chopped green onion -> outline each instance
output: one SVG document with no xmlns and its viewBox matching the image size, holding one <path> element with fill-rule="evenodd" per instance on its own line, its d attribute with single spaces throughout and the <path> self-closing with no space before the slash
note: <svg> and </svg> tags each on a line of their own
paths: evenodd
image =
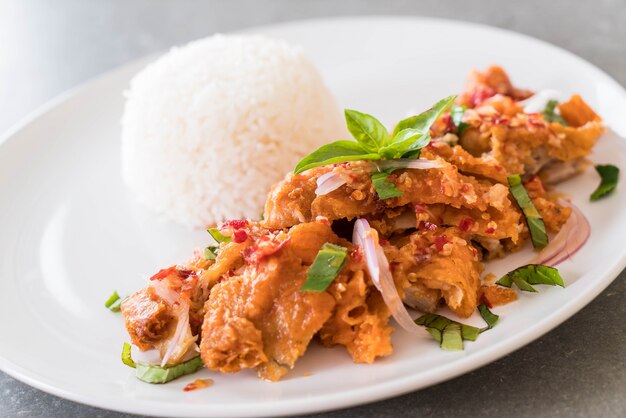
<svg viewBox="0 0 626 418">
<path fill-rule="evenodd" d="M 147 383 L 160 384 L 166 383 L 181 377 L 195 372 L 204 366 L 201 357 L 197 356 L 189 360 L 174 366 L 167 366 L 163 367 L 159 366 L 146 364 L 137 362 L 136 373 L 137 378 Z"/>
<path fill-rule="evenodd" d="M 523 213 L 526 219 L 530 233 L 532 242 L 534 248 L 539 249 L 544 248 L 548 243 L 548 236 L 544 222 L 523 185 L 519 174 L 508 176 L 508 179 L 511 193 L 517 202 Z"/>
<path fill-rule="evenodd" d="M 609 194 L 616 188 L 618 180 L 619 174 L 619 168 L 613 165 L 596 165 L 595 168 L 601 178 L 601 182 L 595 191 L 591 194 L 590 199 L 591 201 L 595 201 Z"/>
<path fill-rule="evenodd" d="M 124 342 L 123 348 L 121 356 L 122 362 L 126 365 L 133 368 L 136 368 L 136 363 L 133 361 L 131 353 L 131 344 Z"/>
<path fill-rule="evenodd" d="M 565 287 L 563 279 L 557 269 L 553 267 L 542 265 L 530 264 L 518 268 L 506 274 L 499 280 L 495 283 L 510 288 L 514 283 L 520 290 L 532 292 L 538 292 L 532 285 L 541 284 Z"/>
<path fill-rule="evenodd" d="M 373 186 L 380 200 L 384 200 L 395 197 L 402 196 L 403 192 L 398 189 L 388 178 L 391 173 L 394 170 L 392 169 L 383 171 L 372 174 L 371 178 Z"/>
<path fill-rule="evenodd" d="M 223 243 L 227 243 L 231 241 L 231 238 L 225 236 L 220 232 L 218 228 L 209 228 L 211 229 L 207 229 L 207 231 L 215 241 L 219 244 Z"/>
<path fill-rule="evenodd" d="M 166 383 L 182 376 L 193 373 L 204 366 L 200 356 L 198 356 L 177 365 L 167 365 L 163 367 L 156 365 L 152 365 L 140 362 L 136 362 L 132 359 L 131 350 L 131 344 L 124 342 L 121 358 L 124 364 L 128 366 L 136 369 L 136 377 L 144 382 L 157 384 Z"/>
<path fill-rule="evenodd" d="M 462 121 L 463 116 L 467 108 L 466 106 L 456 105 L 451 108 L 450 114 L 452 121 L 457 128 L 457 135 L 460 136 L 466 128 L 470 126 L 468 123 Z"/>
<path fill-rule="evenodd" d="M 481 332 L 488 330 L 494 327 L 499 320 L 499 316 L 491 312 L 488 307 L 484 304 L 480 304 L 478 307 L 480 314 L 483 319 L 487 324 L 486 328 L 481 329 Z"/>
<path fill-rule="evenodd" d="M 204 253 L 204 258 L 208 260 L 215 260 L 217 256 L 217 252 L 219 248 L 218 246 L 210 246 L 205 248 Z"/>
<path fill-rule="evenodd" d="M 462 335 L 461 328 L 458 323 L 451 323 L 443 330 L 442 335 L 442 339 L 440 345 L 442 349 L 449 351 L 458 351 L 463 350 L 463 340 Z"/>
<path fill-rule="evenodd" d="M 568 124 L 563 117 L 556 113 L 556 106 L 558 105 L 558 101 L 554 100 L 549 100 L 542 114 L 545 120 L 549 122 L 556 122 L 562 124 L 560 125 L 568 126 Z"/>
<path fill-rule="evenodd" d="M 122 303 L 124 299 L 120 298 L 116 290 L 114 293 L 109 297 L 105 303 L 105 307 L 109 309 L 110 311 L 115 312 L 119 312 L 120 310 L 121 303 Z"/>
<path fill-rule="evenodd" d="M 313 263 L 307 273 L 307 279 L 300 289 L 302 291 L 308 291 L 321 292 L 325 291 L 330 284 L 336 277 L 344 266 L 347 259 L 347 248 L 329 243 L 325 243 L 319 251 Z"/>
</svg>

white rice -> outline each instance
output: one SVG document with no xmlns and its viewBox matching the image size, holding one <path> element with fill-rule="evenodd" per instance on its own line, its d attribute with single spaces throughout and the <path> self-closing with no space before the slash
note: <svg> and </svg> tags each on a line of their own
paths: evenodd
<svg viewBox="0 0 626 418">
<path fill-rule="evenodd" d="M 125 182 L 140 202 L 176 221 L 195 227 L 201 227 L 227 219 L 243 217 L 258 219 L 271 185 L 280 180 L 304 156 L 329 141 L 346 138 L 344 123 L 331 95 L 315 68 L 300 50 L 283 42 L 255 36 L 232 36 L 216 35 L 172 50 L 144 69 L 131 80 L 122 121 L 122 169 Z"/>
</svg>

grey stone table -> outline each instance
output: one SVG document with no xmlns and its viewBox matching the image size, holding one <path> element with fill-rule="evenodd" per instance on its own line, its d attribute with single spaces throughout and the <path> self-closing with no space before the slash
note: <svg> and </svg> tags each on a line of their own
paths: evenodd
<svg viewBox="0 0 626 418">
<path fill-rule="evenodd" d="M 484 23 L 515 30 L 554 43 L 589 60 L 626 85 L 626 2 L 621 0 L 570 1 L 566 0 L 510 2 L 497 0 L 455 1 L 276 0 L 258 1 L 232 0 L 212 1 L 132 0 L 0 0 L 0 131 L 4 131 L 26 114 L 61 92 L 118 65 L 147 54 L 214 33 L 281 21 L 327 16 L 385 14 L 433 16 Z M 578 314 L 537 341 L 500 360 L 469 374 L 427 389 L 377 403 L 325 414 L 334 417 L 362 416 L 391 417 L 403 416 L 584 417 L 626 417 L 626 341 L 624 321 L 626 314 L 626 272 L 622 272 L 613 284 Z M 0 372 L 0 417 L 120 417 L 125 415 L 81 405 L 36 390 Z"/>
</svg>

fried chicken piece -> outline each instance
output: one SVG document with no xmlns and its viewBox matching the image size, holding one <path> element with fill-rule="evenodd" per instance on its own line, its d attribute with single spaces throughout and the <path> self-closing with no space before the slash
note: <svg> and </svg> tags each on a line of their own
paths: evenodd
<svg viewBox="0 0 626 418">
<path fill-rule="evenodd" d="M 124 317 L 126 328 L 133 344 L 143 351 L 154 348 L 155 344 L 169 336 L 173 328 L 172 325 L 176 320 L 170 305 L 161 297 L 156 293 L 152 287 L 147 287 L 132 295 L 121 304 L 121 311 Z"/>
<path fill-rule="evenodd" d="M 507 304 L 512 302 L 518 299 L 517 293 L 514 289 L 496 285 L 483 285 L 480 289 L 481 296 L 479 300 L 484 303 L 490 308 Z"/>
<path fill-rule="evenodd" d="M 456 228 L 438 228 L 434 230 L 418 231 L 404 239 L 383 247 L 389 260 L 396 285 L 402 292 L 405 300 L 408 292 L 419 291 L 421 297 L 416 304 L 421 307 L 427 307 L 436 306 L 440 295 L 451 310 L 461 317 L 468 317 L 475 311 L 478 302 L 480 283 L 480 274 L 483 268 L 478 251 L 463 237 L 463 233 Z M 440 292 L 425 293 L 424 288 Z"/>
<path fill-rule="evenodd" d="M 544 187 L 540 178 L 535 176 L 525 183 L 524 186 L 543 220 L 548 231 L 554 232 L 558 232 L 568 219 L 571 214 L 571 208 L 560 205 L 555 198 L 549 195 Z"/>
<path fill-rule="evenodd" d="M 284 228 L 300 222 L 313 220 L 319 215 L 331 221 L 344 218 L 349 220 L 360 217 L 381 214 L 387 209 L 413 205 L 444 204 L 459 208 L 477 209 L 481 211 L 493 210 L 504 212 L 510 209 L 512 204 L 508 197 L 508 187 L 461 174 L 456 167 L 438 158 L 442 168 L 421 170 L 411 169 L 396 170 L 388 178 L 404 195 L 384 200 L 378 200 L 370 178 L 372 163 L 362 161 L 342 164 L 337 166 L 326 166 L 311 169 L 297 175 L 288 174 L 286 178 L 271 189 L 265 208 L 264 225 L 270 228 Z M 348 180 L 346 184 L 325 195 L 315 196 L 316 179 L 331 170 L 336 170 L 341 175 L 345 175 Z"/>
<path fill-rule="evenodd" d="M 307 270 L 314 260 L 321 246 L 327 242 L 350 247 L 347 241 L 339 239 L 332 231 L 327 222 L 312 222 L 295 226 L 286 234 L 281 232 L 280 239 L 285 243 L 275 252 L 260 258 L 254 255 L 260 247 L 251 246 L 252 251 L 246 254 L 246 259 L 255 261 L 246 263 L 240 272 L 214 286 L 206 306 L 206 316 L 202 327 L 201 354 L 207 368 L 223 372 L 236 372 L 244 368 L 256 368 L 259 376 L 267 380 L 278 381 L 304 352 L 313 337 L 333 314 L 337 300 L 328 292 L 308 292 L 299 290 L 306 279 Z M 348 263 L 337 277 L 337 281 L 348 280 L 342 276 L 352 274 Z"/>
<path fill-rule="evenodd" d="M 490 66 L 483 72 L 474 70 L 469 74 L 465 89 L 458 97 L 457 102 L 462 105 L 472 108 L 481 104 L 489 98 L 497 94 L 509 97 L 517 101 L 525 99 L 529 97 L 533 94 L 531 91 L 517 88 L 513 86 L 506 72 L 500 66 Z"/>
</svg>

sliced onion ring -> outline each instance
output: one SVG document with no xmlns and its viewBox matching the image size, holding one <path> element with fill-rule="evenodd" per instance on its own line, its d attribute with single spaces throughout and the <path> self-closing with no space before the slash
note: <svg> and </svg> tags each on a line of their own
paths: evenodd
<svg viewBox="0 0 626 418">
<path fill-rule="evenodd" d="M 382 295 L 384 300 L 392 315 L 399 325 L 407 331 L 420 337 L 429 338 L 429 335 L 424 328 L 415 324 L 409 313 L 403 303 L 398 293 L 390 270 L 388 261 L 381 246 L 379 244 L 377 231 L 371 228 L 367 220 L 363 219 L 359 219 L 354 223 L 353 238 L 353 243 L 361 248 L 365 257 L 367 270 L 373 282 Z"/>
<path fill-rule="evenodd" d="M 335 190 L 343 185 L 347 183 L 348 179 L 345 175 L 333 170 L 320 176 L 317 180 L 317 188 L 315 191 L 316 195 L 325 195 Z"/>
<path fill-rule="evenodd" d="M 558 203 L 562 206 L 569 207 L 572 211 L 570 216 L 559 232 L 537 256 L 530 261 L 531 264 L 543 264 L 549 266 L 555 266 L 568 259 L 572 256 L 585 244 L 589 237 L 591 230 L 589 222 L 581 211 L 569 201 L 559 198 Z"/>
</svg>

